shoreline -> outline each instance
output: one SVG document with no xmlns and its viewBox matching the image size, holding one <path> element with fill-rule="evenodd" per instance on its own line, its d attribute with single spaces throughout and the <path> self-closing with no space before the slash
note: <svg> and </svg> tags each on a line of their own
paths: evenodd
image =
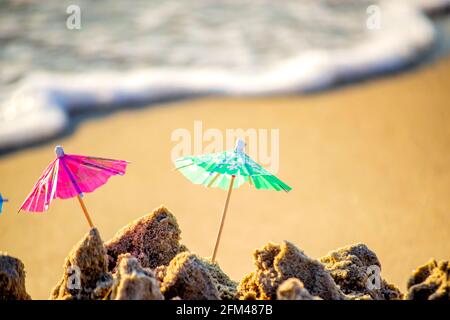
<svg viewBox="0 0 450 320">
<path fill-rule="evenodd" d="M 73 116 L 78 113 L 122 109 L 134 105 L 157 104 L 164 101 L 172 102 L 181 99 L 187 99 L 203 96 L 235 97 L 264 96 L 322 92 L 364 80 L 370 80 L 382 75 L 395 74 L 426 62 L 436 36 L 432 20 L 424 15 L 423 6 L 382 1 L 384 22 L 382 31 L 373 32 L 363 41 L 350 48 L 338 49 L 331 51 L 307 52 L 270 68 L 256 75 L 248 73 L 235 74 L 219 69 L 202 69 L 186 70 L 158 68 L 138 71 L 98 73 L 94 72 L 77 75 L 49 74 L 43 73 L 32 74 L 17 85 L 18 90 L 12 102 L 4 101 L 3 121 L 0 116 L 0 155 L 48 141 L 62 135 L 70 134 L 74 129 Z M 446 7 L 447 1 L 439 1 L 427 9 L 434 13 L 439 6 Z M 414 28 L 410 27 L 413 22 Z"/>
</svg>

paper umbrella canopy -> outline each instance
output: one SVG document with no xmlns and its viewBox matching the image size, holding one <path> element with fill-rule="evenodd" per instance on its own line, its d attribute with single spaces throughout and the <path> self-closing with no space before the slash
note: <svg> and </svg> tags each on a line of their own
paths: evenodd
<svg viewBox="0 0 450 320">
<path fill-rule="evenodd" d="M 258 189 L 263 189 L 289 192 L 292 188 L 265 169 L 246 154 L 243 149 L 245 145 L 241 139 L 237 141 L 236 149 L 217 153 L 194 156 L 188 156 L 180 158 L 175 161 L 176 168 L 194 184 L 200 184 L 209 187 L 217 187 L 226 190 L 230 189 L 230 184 L 233 179 L 233 188 L 238 188 L 246 182 Z"/>
<path fill-rule="evenodd" d="M 216 255 L 232 189 L 237 188 L 247 182 L 252 185 L 257 189 L 263 189 L 289 192 L 292 188 L 265 169 L 247 155 L 244 151 L 245 144 L 243 140 L 238 140 L 234 150 L 196 156 L 188 156 L 177 159 L 175 162 L 176 169 L 182 173 L 188 179 L 195 184 L 200 184 L 209 187 L 215 187 L 228 190 L 227 198 L 223 212 L 212 260 L 214 262 Z"/>
<path fill-rule="evenodd" d="M 31 212 L 42 212 L 48 210 L 52 200 L 56 198 L 65 199 L 77 197 L 79 201 L 90 227 L 94 227 L 82 199 L 83 193 L 87 193 L 92 192 L 107 182 L 111 176 L 124 174 L 128 163 L 127 161 L 69 154 L 65 154 L 61 146 L 55 147 L 56 158 L 50 163 L 36 183 L 34 187 L 19 209 L 20 210 Z"/>
<path fill-rule="evenodd" d="M 4 202 L 8 202 L 8 199 L 3 198 L 0 192 L 0 215 L 2 212 L 3 204 Z"/>
</svg>

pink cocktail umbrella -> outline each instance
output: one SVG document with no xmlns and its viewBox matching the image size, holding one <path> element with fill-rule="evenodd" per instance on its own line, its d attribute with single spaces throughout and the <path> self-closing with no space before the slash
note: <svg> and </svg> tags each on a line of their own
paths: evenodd
<svg viewBox="0 0 450 320">
<path fill-rule="evenodd" d="M 65 154 L 61 146 L 55 147 L 56 159 L 51 162 L 45 170 L 35 185 L 33 189 L 21 206 L 19 210 L 31 212 L 42 212 L 48 210 L 51 203 L 54 198 L 66 199 L 70 198 L 77 197 L 86 218 L 90 227 L 93 228 L 94 226 L 82 198 L 84 193 L 92 192 L 107 182 L 111 176 L 124 174 L 128 163 L 127 161 L 77 155 Z"/>
</svg>

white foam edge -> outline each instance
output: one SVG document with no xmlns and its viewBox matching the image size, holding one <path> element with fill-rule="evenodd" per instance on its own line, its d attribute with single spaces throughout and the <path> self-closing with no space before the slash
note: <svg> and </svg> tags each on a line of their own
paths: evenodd
<svg viewBox="0 0 450 320">
<path fill-rule="evenodd" d="M 341 81 L 356 79 L 376 73 L 395 70 L 415 60 L 434 43 L 435 31 L 431 22 L 422 11 L 423 6 L 399 1 L 385 0 L 380 3 L 382 23 L 380 30 L 372 32 L 363 42 L 351 47 L 332 51 L 316 50 L 301 53 L 296 57 L 257 74 L 233 73 L 218 69 L 192 69 L 154 68 L 146 70 L 123 72 L 91 72 L 75 75 L 40 73 L 31 74 L 20 83 L 13 99 L 6 100 L 0 110 L 0 150 L 43 140 L 60 134 L 69 124 L 69 112 L 88 109 L 102 109 L 120 106 L 125 107 L 131 103 L 149 103 L 171 98 L 213 94 L 239 96 L 253 96 L 295 93 L 312 91 L 327 88 Z"/>
</svg>

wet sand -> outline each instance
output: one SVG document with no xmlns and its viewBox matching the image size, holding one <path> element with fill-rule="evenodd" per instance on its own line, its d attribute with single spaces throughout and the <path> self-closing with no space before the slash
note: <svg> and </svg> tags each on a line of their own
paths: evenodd
<svg viewBox="0 0 450 320">
<path fill-rule="evenodd" d="M 277 175 L 294 188 L 289 194 L 258 190 L 245 186 L 233 192 L 218 258 L 223 270 L 236 280 L 253 269 L 251 252 L 269 241 L 279 242 L 285 239 L 294 243 L 312 257 L 319 257 L 336 248 L 352 243 L 363 242 L 377 254 L 382 264 L 382 277 L 404 289 L 412 269 L 426 262 L 429 258 L 448 259 L 450 251 L 450 160 L 450 58 L 421 69 L 315 95 L 266 98 L 204 98 L 118 112 L 83 122 L 74 134 L 50 143 L 8 155 L 0 158 L 0 192 L 9 199 L 0 218 L 0 250 L 18 257 L 24 262 L 27 273 L 27 289 L 33 299 L 49 297 L 51 289 L 61 277 L 64 259 L 71 248 L 89 229 L 76 200 L 55 200 L 47 214 L 16 213 L 17 209 L 49 161 L 53 159 L 53 147 L 61 143 L 68 153 L 104 156 L 132 161 L 125 176 L 112 178 L 104 187 L 84 197 L 87 207 L 104 240 L 108 240 L 122 226 L 164 204 L 175 214 L 182 231 L 182 241 L 191 250 L 203 256 L 211 256 L 226 191 L 195 186 L 173 169 L 169 153 L 175 144 L 170 138 L 173 129 L 186 128 L 192 131 L 194 120 L 202 120 L 204 129 L 213 128 L 278 128 L 280 132 L 280 169 Z"/>
</svg>

